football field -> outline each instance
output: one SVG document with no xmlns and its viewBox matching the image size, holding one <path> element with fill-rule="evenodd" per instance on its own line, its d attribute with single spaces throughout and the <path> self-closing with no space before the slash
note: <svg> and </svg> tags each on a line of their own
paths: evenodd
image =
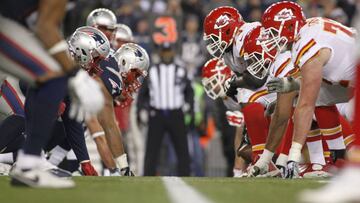
<svg viewBox="0 0 360 203">
<path fill-rule="evenodd" d="M 242 203 L 272 202 L 281 203 L 288 203 L 297 202 L 298 192 L 306 188 L 315 188 L 322 185 L 319 180 L 292 180 L 270 179 L 245 179 L 223 178 L 187 178 L 165 177 L 82 177 L 74 177 L 77 185 L 75 188 L 62 190 L 21 188 L 17 187 L 11 187 L 9 183 L 9 177 L 2 176 L 0 179 L 0 203 L 66 203 L 70 202 L 85 203 L 122 203 L 126 202 L 133 203 L 177 203 L 181 202 L 188 203 L 213 203 L 217 202 Z"/>
</svg>

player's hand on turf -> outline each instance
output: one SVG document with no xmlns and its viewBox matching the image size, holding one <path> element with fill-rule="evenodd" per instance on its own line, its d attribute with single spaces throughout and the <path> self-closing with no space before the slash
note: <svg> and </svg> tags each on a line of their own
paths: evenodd
<svg viewBox="0 0 360 203">
<path fill-rule="evenodd" d="M 124 176 L 135 176 L 135 174 L 131 171 L 130 167 L 124 167 L 126 168 L 122 168 L 121 171 L 121 175 Z"/>
<path fill-rule="evenodd" d="M 90 161 L 86 161 L 81 163 L 80 162 L 81 168 L 82 173 L 86 176 L 98 176 L 98 174 L 94 167 L 93 166 Z"/>
<path fill-rule="evenodd" d="M 299 165 L 297 162 L 292 161 L 288 161 L 287 164 L 287 171 L 286 178 L 290 179 L 299 178 L 300 178 Z"/>
<path fill-rule="evenodd" d="M 241 127 L 244 121 L 244 117 L 243 114 L 239 111 L 226 111 L 226 117 L 228 122 L 230 126 L 239 127 Z"/>
<path fill-rule="evenodd" d="M 276 92 L 279 93 L 287 93 L 298 90 L 299 89 L 299 85 L 295 79 L 291 77 L 287 77 L 283 78 L 274 78 L 269 81 L 266 85 L 269 92 L 272 93 Z"/>
<path fill-rule="evenodd" d="M 104 97 L 100 87 L 96 81 L 88 75 L 88 73 L 83 70 L 79 70 L 75 76 L 69 79 L 69 93 L 71 97 L 71 107 L 69 115 L 71 118 L 75 119 L 80 122 L 85 118 L 86 120 L 92 116 L 96 116 L 99 111 L 103 108 L 104 102 Z"/>
</svg>

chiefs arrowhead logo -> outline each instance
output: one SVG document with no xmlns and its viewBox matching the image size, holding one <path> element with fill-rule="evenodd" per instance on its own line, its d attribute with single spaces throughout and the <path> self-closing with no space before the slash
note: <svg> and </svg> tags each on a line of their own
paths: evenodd
<svg viewBox="0 0 360 203">
<path fill-rule="evenodd" d="M 220 29 L 224 27 L 229 24 L 229 22 L 230 18 L 226 15 L 221 15 L 216 21 L 214 27 L 214 29 Z"/>
<path fill-rule="evenodd" d="M 277 21 L 287 21 L 293 19 L 291 18 L 295 18 L 295 16 L 293 14 L 292 10 L 285 8 L 284 9 L 279 12 L 279 13 L 275 15 L 274 20 Z"/>
</svg>

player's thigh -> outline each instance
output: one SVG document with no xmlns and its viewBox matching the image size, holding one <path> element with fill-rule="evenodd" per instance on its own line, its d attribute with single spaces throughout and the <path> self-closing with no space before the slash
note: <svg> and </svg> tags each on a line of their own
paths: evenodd
<svg viewBox="0 0 360 203">
<path fill-rule="evenodd" d="M 0 16 L 0 64 L 0 70 L 1 70 L 27 82 L 34 82 L 38 76 L 41 76 L 49 73 L 61 71 L 61 67 L 53 57 L 49 54 L 35 34 L 23 26 L 12 20 Z"/>
</svg>

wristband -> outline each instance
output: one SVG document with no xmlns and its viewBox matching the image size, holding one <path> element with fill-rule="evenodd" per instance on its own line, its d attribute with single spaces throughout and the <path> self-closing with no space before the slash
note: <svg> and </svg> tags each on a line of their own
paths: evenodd
<svg viewBox="0 0 360 203">
<path fill-rule="evenodd" d="M 69 50 L 68 49 L 68 45 L 66 41 L 64 40 L 62 40 L 58 42 L 49 49 L 48 48 L 48 52 L 52 55 L 54 55 L 63 51 Z"/>
<path fill-rule="evenodd" d="M 103 131 L 98 132 L 94 133 L 91 135 L 93 139 L 97 138 L 98 137 L 106 135 L 105 134 L 105 132 Z"/>
</svg>

